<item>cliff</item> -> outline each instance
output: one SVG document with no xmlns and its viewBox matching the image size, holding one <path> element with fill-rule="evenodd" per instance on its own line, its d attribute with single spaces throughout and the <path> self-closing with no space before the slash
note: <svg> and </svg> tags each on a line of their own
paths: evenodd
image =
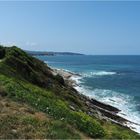
<svg viewBox="0 0 140 140">
<path fill-rule="evenodd" d="M 140 138 L 138 134 L 132 131 L 128 128 L 123 126 L 123 124 L 126 120 L 116 115 L 119 110 L 108 105 L 103 104 L 93 99 L 92 100 L 78 93 L 72 86 L 67 83 L 63 77 L 58 74 L 54 74 L 52 69 L 48 67 L 45 63 L 29 55 L 25 52 L 15 46 L 9 48 L 7 47 L 0 46 L 0 104 L 1 109 L 0 114 L 0 137 L 1 139 L 5 138 L 9 139 L 14 138 L 48 138 L 55 139 L 53 138 L 63 139 L 72 138 L 77 139 L 84 138 L 82 139 L 93 138 L 106 138 L 110 139 L 114 138 L 119 139 L 136 139 Z M 117 123 L 114 121 L 117 120 Z"/>
</svg>

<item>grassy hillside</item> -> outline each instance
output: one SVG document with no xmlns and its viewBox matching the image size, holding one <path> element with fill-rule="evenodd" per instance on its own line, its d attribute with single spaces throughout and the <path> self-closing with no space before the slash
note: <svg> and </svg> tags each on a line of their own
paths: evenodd
<svg viewBox="0 0 140 140">
<path fill-rule="evenodd" d="M 140 138 L 138 134 L 132 131 L 127 128 L 120 126 L 94 116 L 88 116 L 88 109 L 84 101 L 80 95 L 71 87 L 66 84 L 62 77 L 58 75 L 54 76 L 51 72 L 51 69 L 43 62 L 35 58 L 28 55 L 23 51 L 16 47 L 7 48 L 1 46 L 0 50 L 0 105 L 1 109 L 0 113 L 0 138 L 8 138 L 6 139 L 15 138 L 55 138 L 64 139 L 68 138 L 74 139 L 85 138 L 103 138 L 130 139 L 136 139 Z"/>
</svg>

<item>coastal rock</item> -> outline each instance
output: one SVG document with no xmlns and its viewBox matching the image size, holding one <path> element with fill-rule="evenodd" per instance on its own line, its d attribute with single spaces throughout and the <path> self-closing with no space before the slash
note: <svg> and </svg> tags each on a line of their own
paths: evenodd
<svg viewBox="0 0 140 140">
<path fill-rule="evenodd" d="M 99 107 L 104 109 L 110 111 L 117 113 L 121 111 L 120 110 L 114 107 L 104 103 L 98 101 L 94 99 L 91 99 L 91 103 L 92 103 L 97 106 L 99 106 Z"/>
<path fill-rule="evenodd" d="M 13 129 L 11 130 L 13 134 L 17 134 L 17 130 L 15 129 Z"/>
<path fill-rule="evenodd" d="M 71 110 L 75 111 L 75 108 L 71 105 L 69 106 Z"/>
</svg>

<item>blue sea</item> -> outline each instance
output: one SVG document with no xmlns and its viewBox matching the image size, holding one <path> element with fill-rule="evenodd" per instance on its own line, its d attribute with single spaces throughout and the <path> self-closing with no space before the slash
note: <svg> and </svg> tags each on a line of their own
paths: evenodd
<svg viewBox="0 0 140 140">
<path fill-rule="evenodd" d="M 56 68 L 68 70 L 81 75 L 81 77 L 75 78 L 79 85 L 77 88 L 80 92 L 88 96 L 99 100 L 105 103 L 107 103 L 116 107 L 120 109 L 122 111 L 117 115 L 119 115 L 127 119 L 136 123 L 140 123 L 140 56 L 104 56 L 76 55 L 72 56 L 64 55 L 60 55 L 56 56 L 38 56 L 38 58 L 44 61 L 50 66 Z M 128 126 L 133 127 L 134 130 L 140 133 L 140 125 L 128 124 Z"/>
</svg>

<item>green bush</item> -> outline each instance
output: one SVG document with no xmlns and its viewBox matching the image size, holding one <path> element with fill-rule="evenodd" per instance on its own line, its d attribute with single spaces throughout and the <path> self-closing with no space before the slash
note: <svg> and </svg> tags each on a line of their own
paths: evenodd
<svg viewBox="0 0 140 140">
<path fill-rule="evenodd" d="M 60 84 L 64 85 L 65 83 L 63 77 L 58 74 L 55 76 L 55 78 Z"/>
<path fill-rule="evenodd" d="M 0 96 L 7 96 L 7 93 L 4 87 L 0 85 Z"/>
<path fill-rule="evenodd" d="M 3 59 L 5 56 L 5 48 L 1 46 L 0 47 L 0 59 Z"/>
<path fill-rule="evenodd" d="M 86 114 L 82 112 L 72 112 L 72 117 L 71 115 L 72 119 L 71 117 L 71 123 L 77 124 L 76 125 L 78 128 L 79 129 L 84 132 L 88 134 L 90 136 L 94 138 L 100 138 L 105 136 L 105 132 L 103 128 L 100 124 L 101 123 L 99 123 L 95 120 Z"/>
</svg>

